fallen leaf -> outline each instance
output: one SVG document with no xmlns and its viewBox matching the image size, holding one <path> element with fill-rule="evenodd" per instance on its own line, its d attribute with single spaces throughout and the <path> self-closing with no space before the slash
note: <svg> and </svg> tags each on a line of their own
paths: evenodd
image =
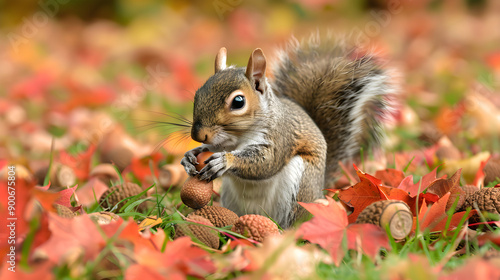
<svg viewBox="0 0 500 280">
<path fill-rule="evenodd" d="M 393 187 L 398 187 L 405 177 L 403 172 L 399 170 L 386 168 L 388 169 L 376 171 L 375 176 L 376 177 L 380 179 L 386 185 Z"/>
<path fill-rule="evenodd" d="M 354 223 L 361 212 L 367 206 L 376 201 L 381 200 L 385 198 L 380 194 L 382 193 L 378 186 L 382 186 L 382 181 L 378 179 L 361 171 L 355 166 L 360 182 L 349 188 L 345 190 L 340 190 L 338 196 L 340 200 L 341 200 L 349 206 L 354 208 L 353 212 L 349 216 L 349 223 Z"/>
<path fill-rule="evenodd" d="M 418 216 L 413 218 L 414 220 L 412 232 L 414 232 L 416 228 L 418 219 L 419 227 L 420 231 L 428 230 L 431 232 L 437 232 L 447 230 L 452 230 L 456 228 L 466 212 L 464 211 L 455 213 L 450 217 L 446 214 L 446 207 L 451 193 L 447 193 L 436 202 L 429 207 L 426 203 L 422 203 Z M 469 212 L 468 217 L 470 217 L 477 212 L 473 210 Z M 450 219 L 449 225 L 447 226 L 448 219 Z"/>
<path fill-rule="evenodd" d="M 68 166 L 72 168 L 77 178 L 81 180 L 85 180 L 89 176 L 90 170 L 91 157 L 92 157 L 96 149 L 96 145 L 90 145 L 87 150 L 75 156 L 69 154 L 65 151 L 61 151 L 59 158 L 61 163 Z"/>
<path fill-rule="evenodd" d="M 423 176 L 420 181 L 414 184 L 413 181 L 413 176 L 409 176 L 403 179 L 401 183 L 397 188 L 405 191 L 408 192 L 411 197 L 414 197 L 425 190 L 432 181 L 436 180 L 437 168 L 437 166 L 434 170 Z"/>
<path fill-rule="evenodd" d="M 484 185 L 485 174 L 484 169 L 487 163 L 491 157 L 490 156 L 487 160 L 481 161 L 479 168 L 476 173 L 476 175 L 472 184 L 477 187 L 480 188 Z"/>
<path fill-rule="evenodd" d="M 86 215 L 77 216 L 71 219 L 63 218 L 54 213 L 48 213 L 49 221 L 48 219 L 51 235 L 49 239 L 35 250 L 36 253 L 47 256 L 48 260 L 54 263 L 61 264 L 65 262 L 67 257 L 76 252 L 81 253 L 84 260 L 86 261 L 94 259 L 100 252 L 106 244 L 96 224 Z"/>
<path fill-rule="evenodd" d="M 445 161 L 442 172 L 448 174 L 454 172 L 455 170 L 462 169 L 462 175 L 466 182 L 472 183 L 482 162 L 487 161 L 490 156 L 490 152 L 486 151 L 477 154 L 469 158 L 453 161 Z"/>
<path fill-rule="evenodd" d="M 162 219 L 157 217 L 158 216 L 148 216 L 150 217 L 146 217 L 139 225 L 139 231 L 143 231 L 147 229 L 151 228 L 154 226 L 162 223 Z"/>
<path fill-rule="evenodd" d="M 310 203 L 298 203 L 302 206 L 314 216 L 310 221 L 303 223 L 297 232 L 296 236 L 317 244 L 329 252 L 335 264 L 338 266 L 343 258 L 345 253 L 342 248 L 342 244 L 345 236 L 348 249 L 360 250 L 373 259 L 378 253 L 380 247 L 390 248 L 386 234 L 381 228 L 371 224 L 355 224 L 349 225 L 347 215 L 344 209 L 341 208 L 332 198 L 326 197 L 329 202 L 328 207 L 322 204 Z"/>
<path fill-rule="evenodd" d="M 500 268 L 492 263 L 486 260 L 485 260 L 478 257 L 467 260 L 466 264 L 460 267 L 448 275 L 444 275 L 439 278 L 439 280 L 468 280 L 472 279 L 491 280 L 495 280 L 500 279 Z"/>
<path fill-rule="evenodd" d="M 146 272 L 146 275 L 155 275 L 165 279 L 186 279 L 187 274 L 188 275 L 202 278 L 215 271 L 215 267 L 207 252 L 193 245 L 189 237 L 181 237 L 171 242 L 167 243 L 166 249 L 164 253 L 157 251 L 147 247 L 141 247 L 137 248 L 136 255 L 137 264 L 130 266 L 125 273 L 126 278 L 131 277 L 137 277 L 137 272 Z M 159 278 L 150 278 L 154 280 Z M 147 280 L 143 278 L 141 280 Z"/>
<path fill-rule="evenodd" d="M 142 182 L 148 177 L 152 177 L 150 165 L 150 161 L 152 161 L 152 166 L 154 173 L 154 175 L 157 179 L 159 174 L 158 163 L 161 160 L 162 156 L 159 152 L 142 158 L 132 158 L 132 161 L 128 169 L 131 172 Z"/>
<path fill-rule="evenodd" d="M 460 181 L 461 169 L 459 169 L 448 179 L 437 179 L 428 185 L 426 193 L 435 194 L 439 197 L 442 197 L 447 193 L 453 188 L 459 186 Z"/>
</svg>

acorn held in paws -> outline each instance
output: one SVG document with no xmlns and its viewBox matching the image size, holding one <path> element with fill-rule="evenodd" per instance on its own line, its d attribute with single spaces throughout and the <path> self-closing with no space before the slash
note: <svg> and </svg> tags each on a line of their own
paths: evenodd
<svg viewBox="0 0 500 280">
<path fill-rule="evenodd" d="M 205 160 L 206 161 L 213 153 L 208 151 L 207 152 L 203 152 L 199 154 L 198 153 L 197 159 L 198 165 L 195 165 L 196 170 L 199 172 L 200 172 L 202 168 L 206 166 Z"/>
<path fill-rule="evenodd" d="M 210 201 L 213 190 L 213 182 L 202 181 L 195 177 L 189 177 L 184 184 L 182 188 L 180 193 L 181 199 L 185 205 L 194 209 L 198 209 L 202 208 L 207 205 Z"/>
</svg>

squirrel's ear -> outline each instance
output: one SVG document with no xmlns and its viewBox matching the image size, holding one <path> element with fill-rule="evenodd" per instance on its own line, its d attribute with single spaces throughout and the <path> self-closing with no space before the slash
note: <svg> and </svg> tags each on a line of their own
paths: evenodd
<svg viewBox="0 0 500 280">
<path fill-rule="evenodd" d="M 250 57 L 246 70 L 246 76 L 249 80 L 255 87 L 255 89 L 263 93 L 265 92 L 266 83 L 265 81 L 266 59 L 263 52 L 260 48 L 255 49 Z"/>
<path fill-rule="evenodd" d="M 215 73 L 225 69 L 226 67 L 227 51 L 225 47 L 222 47 L 216 56 L 215 63 Z"/>
</svg>

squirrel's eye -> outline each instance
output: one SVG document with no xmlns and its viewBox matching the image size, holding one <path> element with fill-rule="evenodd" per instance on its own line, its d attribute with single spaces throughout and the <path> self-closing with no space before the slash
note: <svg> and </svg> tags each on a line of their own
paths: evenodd
<svg viewBox="0 0 500 280">
<path fill-rule="evenodd" d="M 241 95 L 237 95 L 233 100 L 231 104 L 231 110 L 237 110 L 243 108 L 245 104 L 245 97 Z"/>
</svg>

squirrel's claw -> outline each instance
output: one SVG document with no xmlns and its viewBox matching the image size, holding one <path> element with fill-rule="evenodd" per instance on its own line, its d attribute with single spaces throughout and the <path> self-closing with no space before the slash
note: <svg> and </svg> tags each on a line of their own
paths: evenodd
<svg viewBox="0 0 500 280">
<path fill-rule="evenodd" d="M 206 165 L 199 173 L 200 177 L 199 178 L 200 180 L 204 180 L 211 181 L 221 176 L 226 170 L 226 162 L 225 153 L 215 153 L 205 161 Z"/>
<path fill-rule="evenodd" d="M 183 165 L 186 172 L 189 176 L 194 176 L 198 174 L 199 173 L 196 169 L 195 167 L 187 157 L 184 157 L 181 161 L 181 165 Z"/>
<path fill-rule="evenodd" d="M 196 148 L 186 152 L 183 159 L 182 158 L 181 163 L 184 167 L 188 175 L 193 176 L 197 175 L 199 173 L 198 172 L 194 166 L 199 164 L 197 160 L 197 155 L 201 153 L 203 149 L 201 147 L 197 147 L 199 148 Z"/>
</svg>

